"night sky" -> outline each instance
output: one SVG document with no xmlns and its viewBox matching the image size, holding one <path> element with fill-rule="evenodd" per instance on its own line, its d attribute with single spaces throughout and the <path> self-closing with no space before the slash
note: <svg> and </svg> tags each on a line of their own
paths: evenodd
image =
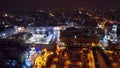
<svg viewBox="0 0 120 68">
<path fill-rule="evenodd" d="M 5 9 L 39 9 L 44 8 L 42 9 L 47 8 L 120 8 L 120 0 L 0 0 L 0 8 Z"/>
</svg>

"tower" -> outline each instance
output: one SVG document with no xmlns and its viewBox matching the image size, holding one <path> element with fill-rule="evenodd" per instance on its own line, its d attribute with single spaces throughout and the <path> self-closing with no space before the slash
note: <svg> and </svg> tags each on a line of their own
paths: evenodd
<svg viewBox="0 0 120 68">
<path fill-rule="evenodd" d="M 117 25 L 116 24 L 112 26 L 112 29 L 110 33 L 110 41 L 114 42 L 114 43 L 118 41 L 117 38 Z"/>
</svg>

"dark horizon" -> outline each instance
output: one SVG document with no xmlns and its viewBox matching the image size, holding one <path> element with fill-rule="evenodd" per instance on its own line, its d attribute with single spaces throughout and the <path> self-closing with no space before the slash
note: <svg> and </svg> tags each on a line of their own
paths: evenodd
<svg viewBox="0 0 120 68">
<path fill-rule="evenodd" d="M 115 0 L 117 1 L 113 0 L 74 0 L 76 1 L 68 0 L 58 0 L 60 1 L 56 0 L 1 0 L 0 3 L 0 8 L 3 9 L 41 9 L 56 8 L 120 8 L 119 0 Z"/>
</svg>

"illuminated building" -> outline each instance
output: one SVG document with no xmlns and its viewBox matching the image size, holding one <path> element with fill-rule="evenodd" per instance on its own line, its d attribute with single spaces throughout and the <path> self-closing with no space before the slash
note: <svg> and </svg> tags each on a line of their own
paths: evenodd
<svg viewBox="0 0 120 68">
<path fill-rule="evenodd" d="M 112 28 L 111 32 L 110 33 L 110 41 L 112 41 L 114 43 L 118 41 L 117 38 L 117 25 L 113 25 Z"/>
</svg>

